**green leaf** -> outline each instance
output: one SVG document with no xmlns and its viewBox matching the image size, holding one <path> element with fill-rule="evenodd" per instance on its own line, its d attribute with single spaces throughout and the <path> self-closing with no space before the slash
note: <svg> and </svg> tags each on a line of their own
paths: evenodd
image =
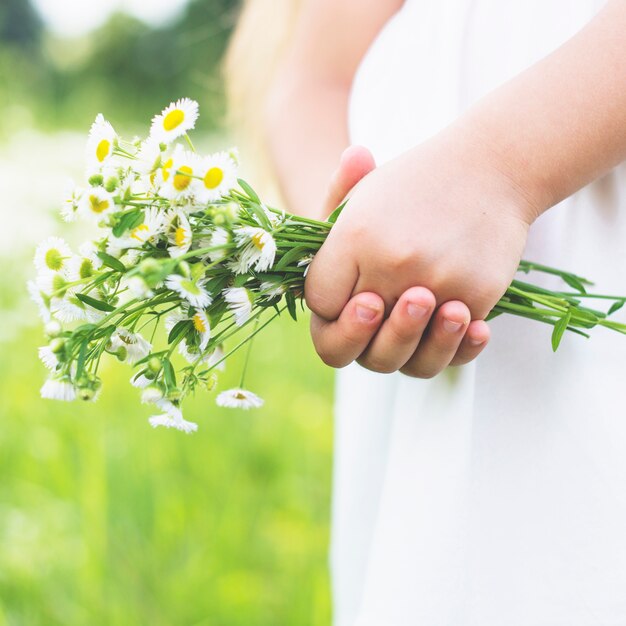
<svg viewBox="0 0 626 626">
<path fill-rule="evenodd" d="M 174 326 L 171 330 L 168 336 L 168 344 L 174 343 L 178 339 L 185 334 L 190 330 L 192 326 L 192 322 L 188 320 L 182 320 L 177 323 Z"/>
<path fill-rule="evenodd" d="M 272 225 L 268 217 L 261 207 L 257 204 L 251 204 L 247 206 L 249 211 L 253 214 L 260 226 L 269 231 L 273 230 L 272 229 Z"/>
<path fill-rule="evenodd" d="M 126 268 L 121 261 L 103 251 L 99 251 L 101 252 L 97 252 L 97 256 L 101 259 L 104 264 L 114 270 L 124 273 L 126 272 Z"/>
<path fill-rule="evenodd" d="M 259 205 L 262 204 L 260 198 L 248 183 L 244 180 L 239 178 L 237 181 L 240 186 L 251 200 Z"/>
<path fill-rule="evenodd" d="M 562 274 L 562 278 L 567 284 L 581 293 L 585 294 L 586 292 L 585 287 L 581 281 L 577 276 L 570 274 L 566 274 Z"/>
<path fill-rule="evenodd" d="M 607 312 L 607 315 L 611 315 L 621 309 L 626 303 L 626 299 L 622 300 L 621 300 L 614 302 Z"/>
<path fill-rule="evenodd" d="M 312 252 L 311 247 L 306 245 L 301 245 L 290 249 L 280 258 L 273 268 L 274 271 L 279 271 L 288 266 L 292 261 L 299 260 Z M 304 267 L 301 269 L 304 271 Z"/>
<path fill-rule="evenodd" d="M 555 324 L 551 339 L 553 351 L 557 352 L 556 351 L 558 348 L 562 339 L 563 335 L 569 324 L 572 315 L 571 310 L 568 309 L 567 313 L 561 318 Z"/>
<path fill-rule="evenodd" d="M 166 385 L 170 388 L 176 388 L 176 377 L 174 369 L 172 364 L 169 359 L 164 359 L 163 364 L 164 376 Z"/>
<path fill-rule="evenodd" d="M 288 292 L 285 294 L 285 298 L 288 311 L 293 320 L 297 322 L 297 311 L 295 297 L 292 292 Z"/>
<path fill-rule="evenodd" d="M 81 345 L 77 362 L 76 379 L 79 379 L 83 372 L 84 368 L 89 340 L 85 340 Z"/>
<path fill-rule="evenodd" d="M 76 296 L 79 300 L 95 309 L 105 312 L 110 312 L 115 311 L 115 307 L 109 304 L 96 299 L 81 293 L 77 293 Z"/>
<path fill-rule="evenodd" d="M 327 219 L 327 223 L 328 222 L 332 224 L 336 223 L 336 222 L 347 203 L 347 199 L 339 205 L 330 215 Z"/>
<path fill-rule="evenodd" d="M 143 223 L 144 217 L 144 212 L 139 209 L 124 214 L 116 225 L 113 227 L 112 232 L 115 237 L 120 237 L 128 230 L 130 230 Z"/>
</svg>

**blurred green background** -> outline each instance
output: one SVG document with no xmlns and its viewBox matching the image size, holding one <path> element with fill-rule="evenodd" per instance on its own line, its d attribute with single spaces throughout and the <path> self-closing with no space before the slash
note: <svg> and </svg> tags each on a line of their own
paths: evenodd
<svg viewBox="0 0 626 626">
<path fill-rule="evenodd" d="M 238 13 L 238 2 L 223 0 L 126 0 L 2 0 L 0 7 L 0 209 L 5 227 L 0 230 L 0 344 L 4 355 L 0 362 L 0 625 L 197 625 L 232 626 L 321 625 L 330 623 L 327 557 L 332 428 L 331 423 L 332 374 L 316 360 L 307 335 L 307 323 L 283 320 L 263 334 L 255 346 L 248 386 L 265 397 L 265 407 L 255 412 L 217 410 L 209 394 L 200 395 L 188 406 L 187 416 L 200 424 L 196 435 L 149 429 L 146 419 L 150 413 L 127 383 L 132 371 L 112 362 L 104 372 L 105 390 L 97 404 L 66 404 L 40 400 L 38 390 L 46 374 L 36 357 L 36 347 L 44 342 L 40 325 L 24 289 L 36 241 L 50 234 L 61 234 L 76 245 L 86 236 L 81 226 L 62 224 L 56 213 L 67 176 L 81 180 L 85 135 L 96 113 L 102 111 L 123 134 L 145 133 L 151 116 L 177 97 L 188 96 L 199 100 L 202 114 L 196 139 L 201 148 L 229 144 L 222 125 L 224 106 L 219 63 Z M 237 382 L 240 365 L 236 360 L 220 381 L 223 388 Z"/>
</svg>

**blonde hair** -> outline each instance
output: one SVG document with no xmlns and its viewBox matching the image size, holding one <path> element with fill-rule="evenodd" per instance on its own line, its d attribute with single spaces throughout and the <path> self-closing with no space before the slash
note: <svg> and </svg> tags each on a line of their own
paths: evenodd
<svg viewBox="0 0 626 626">
<path fill-rule="evenodd" d="M 227 102 L 227 124 L 232 137 L 243 148 L 243 164 L 253 175 L 257 186 L 268 191 L 273 188 L 273 174 L 268 155 L 264 116 L 268 93 L 280 61 L 290 42 L 302 0 L 245 0 L 237 25 L 230 42 L 223 65 Z"/>
</svg>

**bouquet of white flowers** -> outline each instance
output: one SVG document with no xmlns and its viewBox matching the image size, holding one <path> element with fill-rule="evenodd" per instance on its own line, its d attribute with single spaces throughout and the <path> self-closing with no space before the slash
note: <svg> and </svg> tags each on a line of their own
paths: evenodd
<svg viewBox="0 0 626 626">
<path fill-rule="evenodd" d="M 37 279 L 28 283 L 31 296 L 39 306 L 49 343 L 39 349 L 39 356 L 51 373 L 41 390 L 43 398 L 95 400 L 102 385 L 97 371 L 105 353 L 136 367 L 131 384 L 141 389 L 141 401 L 156 405 L 161 413 L 150 418 L 150 425 L 172 427 L 189 433 L 198 426 L 182 417 L 182 400 L 199 388 L 211 390 L 216 386 L 216 370 L 222 369 L 226 360 L 285 310 L 296 320 L 298 304 L 303 305 L 304 281 L 308 267 L 341 212 L 341 206 L 324 222 L 293 215 L 266 206 L 246 182 L 237 178 L 238 158 L 235 149 L 206 156 L 196 153 L 188 134 L 198 118 L 198 103 L 182 98 L 154 117 L 148 139 L 125 142 L 100 114 L 92 125 L 87 144 L 87 188 L 73 190 L 61 211 L 66 222 L 79 218 L 91 219 L 98 228 L 96 238 L 80 246 L 76 255 L 61 238 L 50 237 L 38 246 L 35 256 Z M 584 331 L 598 325 L 626 334 L 626 325 L 607 318 L 625 304 L 626 298 L 586 293 L 590 282 L 571 273 L 522 260 L 520 272 L 540 271 L 560 276 L 571 291 L 554 292 L 516 279 L 489 316 L 509 313 L 553 325 L 552 344 L 555 351 L 565 330 L 588 336 Z M 245 388 L 245 364 L 239 387 L 218 393 L 217 405 L 244 409 L 261 406 L 261 398 Z M 588 298 L 611 302 L 607 313 L 581 305 Z"/>
</svg>

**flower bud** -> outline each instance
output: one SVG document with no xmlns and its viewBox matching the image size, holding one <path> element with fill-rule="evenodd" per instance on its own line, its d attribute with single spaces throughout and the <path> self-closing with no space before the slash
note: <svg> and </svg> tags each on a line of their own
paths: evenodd
<svg viewBox="0 0 626 626">
<path fill-rule="evenodd" d="M 61 324 L 56 320 L 51 320 L 44 326 L 45 333 L 50 339 L 57 337 L 61 334 L 63 330 Z"/>
<path fill-rule="evenodd" d="M 85 401 L 89 401 L 93 399 L 95 395 L 95 394 L 94 390 L 88 387 L 85 387 L 78 390 L 78 396 L 81 400 Z"/>
<path fill-rule="evenodd" d="M 88 180 L 89 184 L 94 187 L 101 186 L 103 185 L 104 179 L 102 175 L 100 174 L 93 174 Z"/>
<path fill-rule="evenodd" d="M 214 373 L 207 378 L 206 383 L 206 388 L 208 391 L 212 391 L 215 387 L 218 381 L 218 376 Z"/>
<path fill-rule="evenodd" d="M 64 338 L 58 337 L 52 340 L 49 345 L 51 350 L 54 354 L 59 354 L 65 349 L 66 341 Z"/>
<path fill-rule="evenodd" d="M 139 270 L 141 274 L 145 277 L 151 274 L 158 273 L 161 271 L 161 265 L 156 259 L 152 258 L 145 258 L 139 265 Z"/>
<path fill-rule="evenodd" d="M 162 367 L 162 363 L 158 357 L 151 357 L 148 362 L 147 364 L 148 370 L 155 374 L 156 374 L 160 371 Z"/>
<path fill-rule="evenodd" d="M 174 403 L 178 402 L 182 399 L 183 395 L 181 391 L 179 389 L 175 388 L 168 392 L 167 397 L 167 399 Z"/>
<path fill-rule="evenodd" d="M 128 351 L 127 350 L 124 346 L 120 346 L 115 353 L 115 355 L 118 359 L 118 360 L 122 362 L 125 361 L 128 355 Z"/>
<path fill-rule="evenodd" d="M 107 180 L 104 186 L 105 188 L 109 193 L 113 193 L 117 188 L 119 184 L 119 180 L 114 176 L 110 176 Z"/>
<path fill-rule="evenodd" d="M 191 275 L 191 270 L 190 266 L 187 262 L 183 260 L 184 261 L 180 261 L 178 265 L 178 269 L 184 277 L 189 278 Z"/>
</svg>

